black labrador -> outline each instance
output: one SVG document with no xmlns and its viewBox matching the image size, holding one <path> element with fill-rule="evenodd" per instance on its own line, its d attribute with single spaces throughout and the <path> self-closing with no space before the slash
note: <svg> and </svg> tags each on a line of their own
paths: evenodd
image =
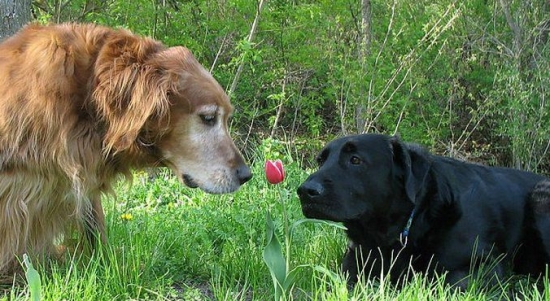
<svg viewBox="0 0 550 301">
<path fill-rule="evenodd" d="M 490 167 L 467 163 L 451 158 L 433 155 L 417 145 L 404 143 L 397 137 L 375 134 L 365 134 L 340 138 L 329 143 L 318 155 L 319 170 L 312 174 L 297 190 L 305 217 L 343 222 L 350 244 L 343 260 L 343 271 L 348 274 L 350 283 L 355 283 L 362 277 L 388 275 L 395 284 L 410 269 L 430 274 L 447 272 L 446 281 L 465 289 L 472 274 L 484 262 L 492 259 L 488 276 L 501 278 L 510 267 L 514 273 L 538 275 L 544 272 L 550 258 L 550 181 L 537 174 L 508 168 Z"/>
</svg>

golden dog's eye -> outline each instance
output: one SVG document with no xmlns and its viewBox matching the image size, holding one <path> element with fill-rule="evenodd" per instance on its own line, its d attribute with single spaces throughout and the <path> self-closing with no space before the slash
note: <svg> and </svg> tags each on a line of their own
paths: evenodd
<svg viewBox="0 0 550 301">
<path fill-rule="evenodd" d="M 350 159 L 350 163 L 354 165 L 358 165 L 361 164 L 362 161 L 361 158 L 360 158 L 356 156 L 352 156 Z"/>
<path fill-rule="evenodd" d="M 216 121 L 216 115 L 212 114 L 201 114 L 200 117 L 202 121 L 205 125 L 211 126 L 215 125 Z"/>
</svg>

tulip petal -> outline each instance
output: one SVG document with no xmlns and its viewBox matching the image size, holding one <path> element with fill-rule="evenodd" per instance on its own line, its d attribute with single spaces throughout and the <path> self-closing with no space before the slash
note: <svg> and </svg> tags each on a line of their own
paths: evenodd
<svg viewBox="0 0 550 301">
<path fill-rule="evenodd" d="M 283 181 L 284 179 L 284 170 L 282 167 L 282 163 L 280 160 L 274 161 L 270 160 L 266 160 L 265 167 L 265 169 L 266 177 L 269 183 L 273 184 L 277 184 Z"/>
<path fill-rule="evenodd" d="M 279 159 L 278 158 L 275 162 L 275 165 L 279 170 L 282 176 L 282 178 L 283 180 L 285 176 L 285 172 L 282 161 Z"/>
</svg>

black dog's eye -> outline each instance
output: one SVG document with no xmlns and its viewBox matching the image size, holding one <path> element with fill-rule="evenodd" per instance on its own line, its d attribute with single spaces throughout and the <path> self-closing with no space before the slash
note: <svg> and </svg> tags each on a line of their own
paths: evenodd
<svg viewBox="0 0 550 301">
<path fill-rule="evenodd" d="M 200 117 L 202 121 L 205 125 L 211 126 L 215 125 L 216 121 L 216 115 L 214 114 L 201 114 Z"/>
<path fill-rule="evenodd" d="M 362 160 L 357 156 L 352 156 L 350 159 L 350 163 L 353 165 L 357 165 L 361 164 Z"/>
</svg>

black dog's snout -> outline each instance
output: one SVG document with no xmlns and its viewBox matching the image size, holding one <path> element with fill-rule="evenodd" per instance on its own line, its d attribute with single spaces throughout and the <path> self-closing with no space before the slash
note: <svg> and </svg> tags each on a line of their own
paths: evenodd
<svg viewBox="0 0 550 301">
<path fill-rule="evenodd" d="M 301 185 L 298 189 L 297 192 L 301 200 L 303 198 L 310 199 L 317 197 L 318 197 L 324 194 L 324 188 L 322 184 L 316 181 L 307 181 Z"/>
</svg>

